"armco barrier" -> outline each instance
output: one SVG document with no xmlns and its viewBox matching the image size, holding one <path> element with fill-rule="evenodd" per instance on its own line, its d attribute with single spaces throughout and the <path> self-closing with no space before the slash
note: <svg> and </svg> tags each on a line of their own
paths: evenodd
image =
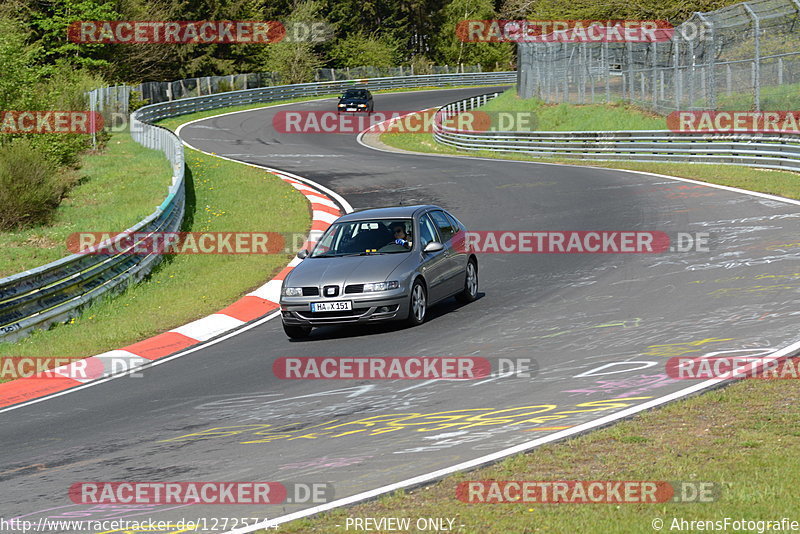
<svg viewBox="0 0 800 534">
<path fill-rule="evenodd" d="M 434 137 L 437 142 L 463 150 L 476 151 L 482 150 L 523 153 L 530 156 L 601 160 L 650 161 L 714 164 L 727 164 L 795 171 L 800 171 L 800 135 L 734 134 L 680 133 L 669 131 L 607 131 L 557 132 L 529 131 L 502 131 L 468 132 L 445 126 L 443 122 L 449 116 L 481 106 L 500 93 L 490 93 L 444 105 L 437 113 L 438 119 L 434 121 Z"/>
<path fill-rule="evenodd" d="M 374 91 L 399 88 L 439 87 L 473 85 L 512 84 L 516 82 L 516 71 L 509 72 L 449 74 L 445 75 L 426 75 L 384 78 L 375 78 L 266 87 L 177 100 L 146 106 L 140 109 L 139 119 L 145 121 L 154 121 L 179 115 L 226 107 L 278 101 L 297 98 L 334 95 L 352 87 L 364 87 Z"/>
<path fill-rule="evenodd" d="M 229 92 L 150 105 L 141 108 L 131 115 L 131 134 L 134 140 L 146 147 L 162 151 L 173 166 L 173 179 L 167 198 L 151 215 L 115 239 L 121 239 L 128 233 L 171 232 L 180 229 L 185 208 L 183 144 L 171 131 L 148 123 L 161 119 L 201 111 L 245 104 L 268 102 L 308 96 L 319 96 L 335 94 L 353 86 L 365 86 L 372 90 L 435 86 L 510 84 L 516 80 L 516 72 L 500 72 L 413 76 L 288 85 Z M 28 334 L 33 328 L 44 328 L 56 322 L 62 322 L 79 313 L 81 308 L 111 290 L 119 290 L 147 275 L 162 257 L 158 255 L 131 255 L 124 252 L 119 254 L 89 255 L 74 254 L 40 267 L 11 276 L 0 280 L 0 341 L 13 341 Z"/>
</svg>

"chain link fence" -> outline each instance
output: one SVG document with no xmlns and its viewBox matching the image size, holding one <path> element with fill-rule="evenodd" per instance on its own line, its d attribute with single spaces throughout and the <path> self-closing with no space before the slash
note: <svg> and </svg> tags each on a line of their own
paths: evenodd
<svg viewBox="0 0 800 534">
<path fill-rule="evenodd" d="M 563 102 L 577 104 L 604 103 L 626 101 L 663 114 L 678 110 L 789 110 L 800 91 L 800 0 L 753 0 L 705 13 L 696 13 L 688 20 L 675 28 L 670 39 L 659 42 L 531 42 L 518 44 L 518 92 L 524 98 L 539 98 L 548 103 Z"/>
</svg>

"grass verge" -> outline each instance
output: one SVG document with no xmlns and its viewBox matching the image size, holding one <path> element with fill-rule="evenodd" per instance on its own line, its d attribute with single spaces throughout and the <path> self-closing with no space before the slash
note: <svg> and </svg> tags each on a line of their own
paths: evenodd
<svg viewBox="0 0 800 534">
<path fill-rule="evenodd" d="M 166 196 L 171 180 L 171 167 L 161 153 L 147 149 L 134 142 L 129 134 L 118 134 L 111 138 L 104 152 L 97 154 L 86 154 L 82 156 L 78 184 L 71 189 L 56 211 L 51 224 L 13 232 L 0 233 L 0 277 L 10 275 L 54 261 L 68 255 L 66 241 L 70 233 L 84 231 L 120 231 L 132 226 L 153 212 Z"/>
<path fill-rule="evenodd" d="M 523 99 L 517 96 L 516 90 L 512 88 L 480 107 L 480 111 L 493 112 L 533 112 L 535 120 L 525 123 L 521 122 L 515 127 L 501 129 L 551 131 L 580 131 L 584 130 L 597 131 L 628 130 L 667 130 L 666 118 L 635 106 L 623 103 L 583 105 L 559 104 L 547 104 L 542 101 L 533 99 Z"/>
</svg>

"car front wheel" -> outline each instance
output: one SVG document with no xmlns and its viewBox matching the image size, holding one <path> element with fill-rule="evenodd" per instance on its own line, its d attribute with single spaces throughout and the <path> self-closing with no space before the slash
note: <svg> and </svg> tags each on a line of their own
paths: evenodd
<svg viewBox="0 0 800 534">
<path fill-rule="evenodd" d="M 416 326 L 422 324 L 425 320 L 427 309 L 427 295 L 424 285 L 418 280 L 413 283 L 411 292 L 409 310 L 407 321 L 408 326 Z"/>
<path fill-rule="evenodd" d="M 312 329 L 311 327 L 301 326 L 295 326 L 283 324 L 284 331 L 289 338 L 294 339 L 303 339 L 308 337 Z"/>
</svg>

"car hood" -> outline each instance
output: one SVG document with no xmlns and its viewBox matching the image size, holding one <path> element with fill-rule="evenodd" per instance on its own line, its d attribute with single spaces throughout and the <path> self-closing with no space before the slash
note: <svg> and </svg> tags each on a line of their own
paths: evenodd
<svg viewBox="0 0 800 534">
<path fill-rule="evenodd" d="M 339 102 L 341 104 L 350 105 L 361 104 L 365 104 L 367 103 L 367 99 L 363 98 L 349 98 L 345 99 L 340 99 Z"/>
<path fill-rule="evenodd" d="M 412 254 L 411 252 L 390 254 L 323 258 L 306 258 L 291 271 L 283 284 L 292 287 L 356 284 L 385 281 L 392 272 Z"/>
</svg>

